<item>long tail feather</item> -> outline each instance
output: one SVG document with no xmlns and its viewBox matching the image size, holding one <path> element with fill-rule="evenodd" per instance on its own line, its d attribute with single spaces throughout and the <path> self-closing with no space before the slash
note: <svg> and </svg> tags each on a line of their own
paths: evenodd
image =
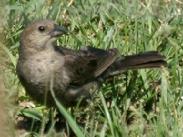
<svg viewBox="0 0 183 137">
<path fill-rule="evenodd" d="M 107 76 L 116 75 L 123 72 L 128 70 L 130 69 L 134 69 L 151 68 L 158 68 L 162 66 L 166 66 L 167 64 L 165 60 L 165 57 L 160 54 L 159 52 L 153 51 L 148 51 L 150 52 L 140 53 L 142 54 L 133 55 L 129 56 L 121 57 L 117 60 L 110 66 L 106 72 Z"/>
</svg>

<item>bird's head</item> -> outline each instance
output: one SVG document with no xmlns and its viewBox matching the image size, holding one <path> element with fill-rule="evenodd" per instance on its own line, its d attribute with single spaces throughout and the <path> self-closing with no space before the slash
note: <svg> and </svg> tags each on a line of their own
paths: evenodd
<svg viewBox="0 0 183 137">
<path fill-rule="evenodd" d="M 31 46 L 31 48 L 44 48 L 47 44 L 52 42 L 55 41 L 58 36 L 61 36 L 68 33 L 67 29 L 62 26 L 57 25 L 54 21 L 48 20 L 39 20 L 41 21 L 37 21 L 27 26 L 22 33 L 21 38 L 21 44 L 25 46 Z"/>
</svg>

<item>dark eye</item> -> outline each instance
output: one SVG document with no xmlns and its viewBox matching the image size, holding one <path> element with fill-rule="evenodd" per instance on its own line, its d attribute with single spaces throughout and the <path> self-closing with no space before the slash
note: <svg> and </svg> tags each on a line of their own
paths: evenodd
<svg viewBox="0 0 183 137">
<path fill-rule="evenodd" d="M 39 28 L 38 28 L 40 32 L 44 32 L 45 30 L 45 26 L 39 26 Z"/>
</svg>

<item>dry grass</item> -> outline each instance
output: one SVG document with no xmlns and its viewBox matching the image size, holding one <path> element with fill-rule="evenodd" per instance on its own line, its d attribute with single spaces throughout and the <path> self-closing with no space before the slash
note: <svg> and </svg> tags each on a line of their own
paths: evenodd
<svg viewBox="0 0 183 137">
<path fill-rule="evenodd" d="M 6 61 L 7 57 L 5 53 L 0 50 L 0 63 L 1 61 L 0 66 L 0 136 L 3 137 L 12 137 L 12 129 L 11 129 L 13 124 L 11 123 L 14 123 L 10 119 L 9 110 L 8 105 L 9 107 L 9 101 L 6 100 L 6 93 L 4 84 L 4 80 L 3 80 L 4 78 L 2 74 L 4 68 L 5 70 L 6 66 Z M 0 46 L 4 46 L 1 44 L 0 42 Z"/>
</svg>

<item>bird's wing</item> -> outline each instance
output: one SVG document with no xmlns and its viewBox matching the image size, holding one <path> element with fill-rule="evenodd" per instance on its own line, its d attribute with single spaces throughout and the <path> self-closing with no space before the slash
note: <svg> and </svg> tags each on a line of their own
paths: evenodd
<svg viewBox="0 0 183 137">
<path fill-rule="evenodd" d="M 63 50 L 63 52 L 65 56 L 65 66 L 70 74 L 69 78 L 70 77 L 73 84 L 80 85 L 81 85 L 87 82 L 88 81 L 90 81 L 95 78 L 102 74 L 111 64 L 115 61 L 118 56 L 118 51 L 119 50 L 115 49 L 104 50 L 91 47 L 85 47 L 85 48 L 78 51 L 74 53 L 69 52 L 71 51 Z"/>
</svg>

